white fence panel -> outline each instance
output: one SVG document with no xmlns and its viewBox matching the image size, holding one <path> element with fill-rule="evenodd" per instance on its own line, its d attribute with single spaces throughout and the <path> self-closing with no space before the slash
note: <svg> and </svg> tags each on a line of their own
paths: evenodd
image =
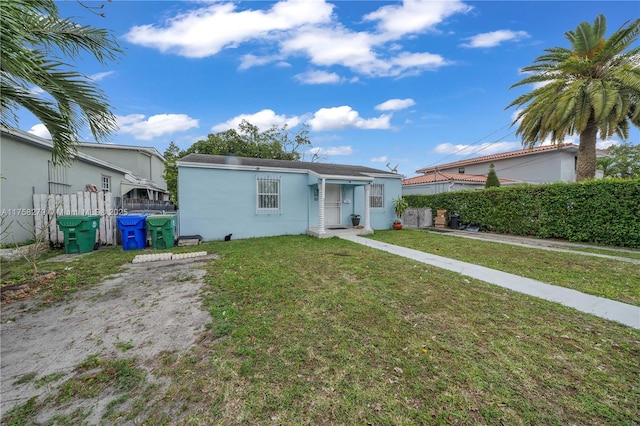
<svg viewBox="0 0 640 426">
<path fill-rule="evenodd" d="M 50 243 L 57 246 L 64 244 L 64 234 L 57 226 L 57 217 L 63 215 L 100 215 L 100 226 L 95 239 L 103 245 L 112 245 L 116 244 L 115 233 L 116 210 L 112 208 L 113 204 L 113 197 L 111 192 L 97 192 L 79 191 L 74 194 L 33 194 L 34 216 L 35 233 L 48 232 Z"/>
<path fill-rule="evenodd" d="M 110 241 L 106 244 L 113 245 L 117 245 L 117 240 L 115 239 L 116 231 L 116 213 L 117 213 L 113 207 L 113 197 L 106 194 L 102 197 L 104 201 L 104 209 L 110 220 L 101 220 L 101 227 L 104 223 L 105 228 L 104 232 L 101 237 L 106 241 Z"/>
</svg>

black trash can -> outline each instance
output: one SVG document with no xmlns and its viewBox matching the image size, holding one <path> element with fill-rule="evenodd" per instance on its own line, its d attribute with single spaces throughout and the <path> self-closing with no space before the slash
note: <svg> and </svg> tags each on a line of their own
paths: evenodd
<svg viewBox="0 0 640 426">
<path fill-rule="evenodd" d="M 459 215 L 455 213 L 452 213 L 450 217 L 450 228 L 453 229 L 458 229 L 459 227 Z"/>
</svg>

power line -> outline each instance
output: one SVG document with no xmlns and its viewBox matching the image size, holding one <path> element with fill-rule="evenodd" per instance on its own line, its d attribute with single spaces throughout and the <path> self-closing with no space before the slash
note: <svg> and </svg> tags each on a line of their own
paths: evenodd
<svg viewBox="0 0 640 426">
<path fill-rule="evenodd" d="M 439 164 L 441 164 L 444 160 L 457 154 L 463 151 L 468 149 L 473 146 L 512 125 L 510 123 L 482 137 L 468 145 L 452 153 L 451 153 L 428 165 L 425 168 Z M 468 158 L 500 141 L 509 136 L 513 134 L 513 131 L 492 142 L 491 142 L 477 151 L 475 151 L 467 156 L 466 158 Z"/>
<path fill-rule="evenodd" d="M 464 158 L 460 160 L 465 160 L 486 149 L 499 142 L 500 142 L 505 139 L 505 138 L 514 134 L 513 130 L 512 132 L 509 133 L 492 142 L 485 145 L 485 146 L 470 154 L 465 158 Z"/>
</svg>

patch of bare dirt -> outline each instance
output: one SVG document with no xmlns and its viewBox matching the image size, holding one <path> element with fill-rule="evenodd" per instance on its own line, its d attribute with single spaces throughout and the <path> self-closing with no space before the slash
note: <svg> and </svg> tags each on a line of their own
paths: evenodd
<svg viewBox="0 0 640 426">
<path fill-rule="evenodd" d="M 77 292 L 71 300 L 36 308 L 35 301 L 21 301 L 2 306 L 0 331 L 1 337 L 1 383 L 0 410 L 3 415 L 14 406 L 22 404 L 34 396 L 45 397 L 48 386 L 37 387 L 34 383 L 40 378 L 56 374 L 60 376 L 59 383 L 73 376 L 73 370 L 91 355 L 107 358 L 137 358 L 143 361 L 151 359 L 165 351 L 183 351 L 193 345 L 211 317 L 203 308 L 202 297 L 206 262 L 218 256 L 210 255 L 205 257 L 133 264 L 126 265 L 124 271 L 100 284 Z M 101 407 L 94 407 L 92 414 L 98 420 L 101 416 Z M 20 384 L 20 379 L 30 376 L 34 378 Z"/>
</svg>

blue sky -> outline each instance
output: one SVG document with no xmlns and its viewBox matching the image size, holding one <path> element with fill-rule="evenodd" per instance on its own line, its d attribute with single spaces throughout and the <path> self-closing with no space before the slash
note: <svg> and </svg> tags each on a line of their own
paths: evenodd
<svg viewBox="0 0 640 426">
<path fill-rule="evenodd" d="M 120 128 L 111 138 L 111 143 L 152 146 L 162 153 L 172 140 L 184 149 L 209 134 L 236 127 L 242 118 L 263 128 L 288 124 L 295 134 L 302 122 L 309 124 L 311 142 L 324 162 L 356 164 L 382 169 L 393 168 L 410 178 L 418 168 L 522 148 L 511 124 L 516 109 L 504 107 L 529 88 L 508 88 L 524 77 L 519 68 L 530 65 L 547 47 L 570 47 L 563 34 L 602 13 L 607 17 L 607 36 L 631 19 L 640 16 L 640 4 L 632 1 L 392 1 L 330 1 L 326 0 L 221 2 L 185 1 L 115 1 L 83 2 L 91 7 L 104 3 L 104 19 L 87 11 L 74 1 L 57 2 L 62 16 L 72 16 L 78 22 L 112 30 L 126 54 L 104 67 L 90 59 L 75 64 L 78 70 L 96 80 L 108 96 Z M 42 125 L 33 117 L 22 112 L 19 128 L 47 137 Z M 640 130 L 633 128 L 628 141 L 640 144 Z M 620 141 L 600 141 L 601 148 Z M 93 140 L 88 131 L 83 140 Z"/>
</svg>

